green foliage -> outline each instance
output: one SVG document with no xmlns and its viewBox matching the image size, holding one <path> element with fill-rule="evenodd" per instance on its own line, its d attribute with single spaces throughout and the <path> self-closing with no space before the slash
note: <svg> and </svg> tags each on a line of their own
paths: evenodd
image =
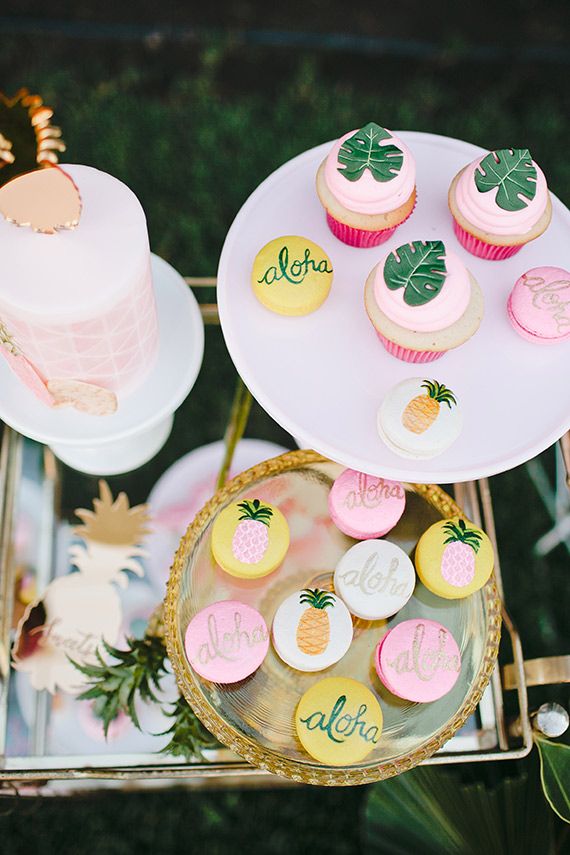
<svg viewBox="0 0 570 855">
<path fill-rule="evenodd" d="M 389 254 L 384 266 L 384 277 L 387 287 L 391 290 L 404 289 L 404 302 L 411 306 L 421 306 L 432 300 L 440 291 L 444 283 L 446 274 L 445 253 L 445 247 L 441 240 L 435 241 L 415 241 L 401 246 Z"/>
<path fill-rule="evenodd" d="M 390 133 L 372 121 L 342 143 L 337 159 L 341 166 L 338 170 L 349 181 L 357 181 L 364 173 L 367 168 L 377 182 L 387 182 L 393 179 L 401 169 L 403 162 L 403 153 L 395 144 L 381 145 L 381 141 L 392 138 Z"/>
<path fill-rule="evenodd" d="M 184 758 L 188 762 L 198 759 L 203 759 L 202 751 L 220 746 L 217 740 L 206 730 L 183 697 L 179 697 L 175 703 L 172 711 L 165 714 L 174 719 L 171 727 L 159 735 L 170 734 L 171 738 L 168 744 L 162 749 L 162 753 Z"/>
<path fill-rule="evenodd" d="M 534 737 L 540 757 L 540 769 L 541 781 L 544 794 L 553 811 L 566 823 L 570 823 L 570 746 L 552 741 L 536 733 Z"/>
<path fill-rule="evenodd" d="M 477 189 L 483 193 L 497 188 L 496 203 L 500 208 L 511 212 L 524 209 L 528 204 L 521 196 L 531 201 L 535 196 L 537 172 L 528 149 L 505 149 L 493 152 L 485 156 L 476 170 L 474 176 Z"/>
<path fill-rule="evenodd" d="M 363 837 L 368 855 L 408 855 L 415 852 L 424 855 L 516 855 L 554 855 L 551 815 L 534 782 L 534 777 L 505 778 L 498 786 L 491 788 L 482 783 L 463 784 L 458 774 L 428 767 L 419 767 L 398 777 L 370 787 L 365 804 Z"/>
<path fill-rule="evenodd" d="M 103 639 L 102 646 L 107 655 L 116 661 L 112 663 L 106 662 L 98 648 L 96 655 L 99 664 L 84 664 L 70 660 L 79 671 L 89 679 L 90 687 L 79 695 L 77 699 L 93 701 L 95 714 L 101 719 L 106 737 L 111 722 L 122 712 L 128 715 L 137 728 L 141 729 L 136 710 L 135 701 L 138 695 L 143 702 L 158 702 L 156 691 L 160 689 L 160 678 L 166 673 L 165 664 L 166 652 L 163 641 L 157 637 L 146 637 L 142 639 L 126 638 L 127 648 L 123 650 L 110 646 Z"/>
</svg>

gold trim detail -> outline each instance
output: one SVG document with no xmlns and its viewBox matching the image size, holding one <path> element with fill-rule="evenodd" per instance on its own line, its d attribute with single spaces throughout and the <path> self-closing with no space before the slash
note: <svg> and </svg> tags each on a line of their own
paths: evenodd
<svg viewBox="0 0 570 855">
<path fill-rule="evenodd" d="M 183 573 L 187 560 L 205 528 L 220 508 L 251 483 L 310 465 L 331 462 L 314 451 L 293 451 L 262 463 L 242 473 L 218 490 L 197 515 L 182 538 L 174 559 L 167 587 L 164 611 L 165 638 L 168 652 L 179 688 L 202 723 L 219 741 L 255 767 L 302 783 L 331 786 L 364 784 L 385 779 L 406 771 L 426 760 L 443 746 L 463 725 L 476 708 L 495 668 L 499 649 L 501 626 L 501 603 L 493 574 L 483 590 L 488 619 L 484 653 L 479 671 L 474 681 L 469 694 L 455 716 L 427 743 L 405 757 L 370 768 L 338 768 L 305 763 L 284 758 L 277 753 L 266 749 L 233 728 L 203 699 L 194 676 L 187 662 L 179 637 L 177 622 L 177 606 Z M 429 503 L 445 518 L 464 515 L 460 508 L 440 487 L 434 485 L 412 484 L 412 489 Z"/>
</svg>

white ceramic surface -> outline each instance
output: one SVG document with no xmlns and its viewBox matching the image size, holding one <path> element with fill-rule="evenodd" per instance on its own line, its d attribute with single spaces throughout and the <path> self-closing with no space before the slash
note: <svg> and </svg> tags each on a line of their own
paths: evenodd
<svg viewBox="0 0 570 855">
<path fill-rule="evenodd" d="M 570 428 L 570 387 L 567 381 L 570 341 L 550 347 L 534 345 L 517 336 L 507 319 L 506 302 L 514 282 L 525 270 L 545 264 L 570 268 L 570 211 L 553 196 L 553 221 L 545 234 L 507 261 L 494 262 L 477 259 L 462 248 L 454 236 L 447 201 L 447 187 L 455 174 L 484 150 L 463 141 L 419 132 L 397 132 L 411 149 L 417 161 L 418 204 L 413 215 L 385 244 L 373 249 L 357 249 L 342 244 L 330 232 L 314 188 L 315 171 L 333 143 L 328 143 L 303 153 L 270 175 L 247 200 L 235 219 L 224 244 L 218 272 L 218 303 L 223 331 L 231 357 L 249 389 L 270 415 L 305 445 L 351 468 L 396 480 L 446 483 L 483 477 L 517 466 L 545 449 Z M 402 362 L 389 355 L 378 341 L 364 309 L 363 292 L 366 275 L 386 252 L 410 240 L 439 238 L 447 242 L 478 280 L 485 294 L 485 316 L 478 332 L 468 343 L 424 368 L 426 378 L 434 378 L 453 389 L 461 399 L 464 422 L 462 434 L 452 447 L 431 461 L 401 458 L 384 445 L 376 430 L 376 411 L 389 388 L 401 380 L 418 375 L 418 366 Z M 258 250 L 273 237 L 300 233 L 322 246 L 333 262 L 335 276 L 329 298 L 317 312 L 301 318 L 280 317 L 265 309 L 253 296 L 250 284 L 251 265 Z"/>
<path fill-rule="evenodd" d="M 0 360 L 0 418 L 21 433 L 31 438 L 51 445 L 84 447 L 88 449 L 103 444 L 139 436 L 165 422 L 188 395 L 198 375 L 202 361 L 204 346 L 204 330 L 198 302 L 182 277 L 166 262 L 153 254 L 152 267 L 160 334 L 160 344 L 158 358 L 146 381 L 136 390 L 122 400 L 116 413 L 103 417 L 84 414 L 71 409 L 53 409 L 41 403 L 13 374 L 4 360 Z"/>
</svg>

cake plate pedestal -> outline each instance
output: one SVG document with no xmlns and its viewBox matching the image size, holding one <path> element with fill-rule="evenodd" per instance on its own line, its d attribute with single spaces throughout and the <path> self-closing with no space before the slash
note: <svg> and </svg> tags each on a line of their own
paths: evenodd
<svg viewBox="0 0 570 855">
<path fill-rule="evenodd" d="M 183 278 L 166 262 L 153 254 L 151 261 L 159 327 L 159 350 L 156 362 L 144 383 L 122 400 L 116 413 L 103 417 L 89 415 L 70 409 L 53 409 L 45 406 L 16 378 L 6 364 L 0 364 L 0 383 L 3 393 L 0 403 L 0 418 L 20 433 L 50 446 L 58 458 L 73 468 L 88 474 L 101 475 L 119 474 L 138 468 L 149 460 L 162 448 L 171 431 L 174 413 L 193 387 L 201 366 L 204 347 L 204 327 L 197 300 Z"/>
</svg>

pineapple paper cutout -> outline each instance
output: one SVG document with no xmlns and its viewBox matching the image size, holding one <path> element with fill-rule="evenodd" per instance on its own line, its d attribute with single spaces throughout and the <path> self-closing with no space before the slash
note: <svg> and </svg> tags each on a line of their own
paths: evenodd
<svg viewBox="0 0 570 855">
<path fill-rule="evenodd" d="M 261 504 L 259 498 L 252 501 L 243 501 L 237 505 L 243 511 L 239 518 L 240 522 L 235 531 L 232 541 L 232 551 L 237 560 L 249 564 L 256 564 L 261 561 L 267 550 L 269 543 L 269 526 L 273 512 L 270 506 Z"/>
<path fill-rule="evenodd" d="M 321 654 L 326 650 L 330 639 L 330 623 L 326 609 L 334 606 L 336 598 L 328 592 L 316 589 L 305 589 L 302 593 L 300 599 L 301 603 L 307 604 L 309 608 L 305 610 L 297 627 L 296 636 L 297 645 L 302 652 L 312 656 Z"/>
<path fill-rule="evenodd" d="M 214 559 L 223 570 L 233 576 L 244 578 L 256 578 L 264 576 L 276 569 L 284 559 L 289 546 L 289 529 L 286 519 L 278 508 L 255 497 L 231 503 L 218 514 L 212 528 L 212 551 Z"/>
<path fill-rule="evenodd" d="M 481 588 L 488 580 L 492 572 L 494 564 L 494 550 L 488 537 L 483 531 L 461 517 L 456 516 L 449 520 L 442 520 L 430 526 L 420 539 L 416 548 L 415 558 L 416 570 L 423 584 L 436 595 L 449 599 L 456 599 L 468 596 Z"/>
<path fill-rule="evenodd" d="M 482 537 L 481 533 L 475 529 L 467 527 L 464 520 L 460 519 L 457 525 L 452 522 L 446 523 L 443 528 L 449 534 L 445 541 L 446 547 L 442 555 L 441 571 L 443 578 L 456 588 L 464 587 L 471 582 L 475 574 L 475 560 Z"/>
<path fill-rule="evenodd" d="M 434 380 L 426 380 L 420 385 L 426 389 L 426 393 L 415 397 L 407 404 L 402 416 L 402 424 L 410 431 L 416 434 L 423 434 L 438 419 L 441 404 L 446 404 L 450 409 L 457 404 L 454 393 L 442 384 Z"/>
<path fill-rule="evenodd" d="M 94 510 L 78 509 L 75 513 L 83 523 L 73 530 L 84 542 L 69 546 L 70 563 L 79 571 L 57 578 L 49 584 L 43 596 L 30 607 L 18 628 L 13 654 L 15 668 L 28 674 L 35 690 L 46 689 L 53 693 L 58 689 L 74 694 L 82 690 L 86 679 L 75 667 L 69 659 L 85 664 L 95 663 L 95 653 L 103 638 L 111 645 L 117 644 L 122 623 L 122 606 L 115 584 L 126 589 L 128 581 L 125 571 L 129 570 L 140 577 L 144 575 L 139 559 L 146 554 L 140 543 L 148 532 L 148 511 L 146 505 L 131 507 L 125 494 L 121 492 L 115 500 L 107 483 L 99 481 L 100 496 L 93 501 Z M 43 621 L 38 624 L 38 614 L 43 614 Z"/>
<path fill-rule="evenodd" d="M 273 625 L 273 641 L 276 652 L 285 663 L 298 670 L 309 672 L 319 671 L 330 666 L 341 659 L 349 649 L 353 636 L 352 618 L 344 602 L 334 594 L 318 588 L 308 588 L 296 592 L 285 599 L 280 605 L 275 615 Z"/>
</svg>

